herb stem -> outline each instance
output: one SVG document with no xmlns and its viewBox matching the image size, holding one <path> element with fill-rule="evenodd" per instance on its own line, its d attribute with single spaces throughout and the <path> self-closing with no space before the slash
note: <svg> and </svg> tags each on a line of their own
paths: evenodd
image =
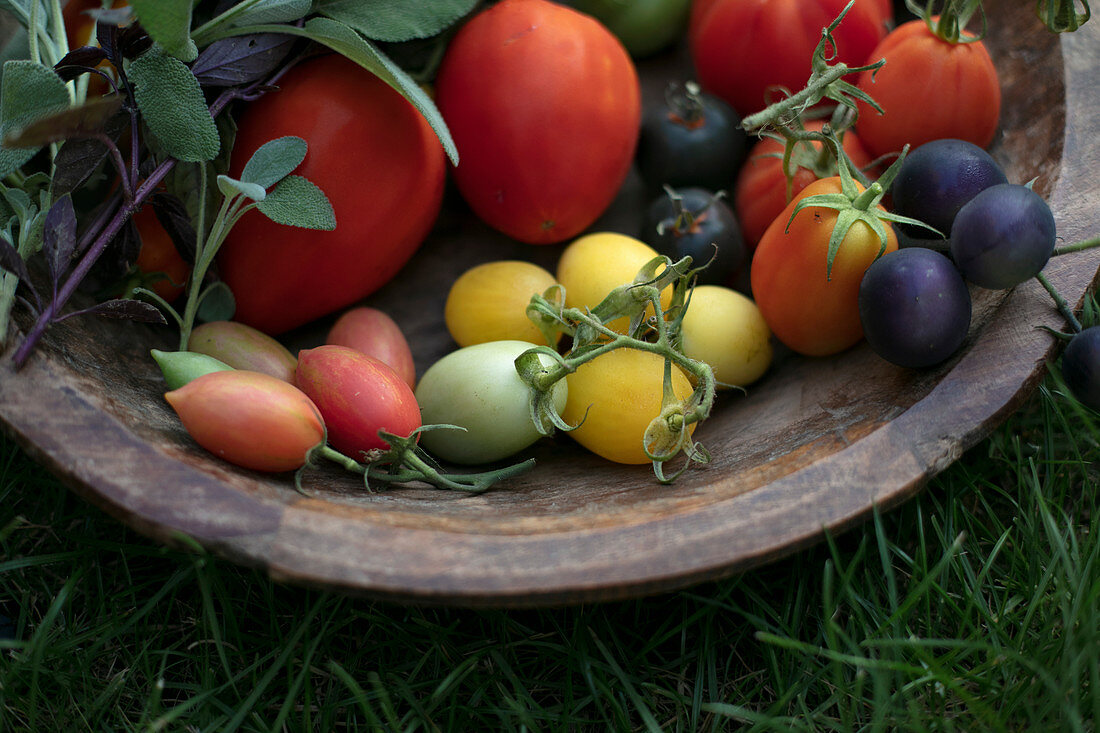
<svg viewBox="0 0 1100 733">
<path fill-rule="evenodd" d="M 1066 301 L 1044 274 L 1040 272 L 1036 278 L 1048 292 L 1054 301 L 1058 311 L 1065 319 L 1074 333 L 1080 333 L 1083 329 L 1082 325 L 1076 317 Z"/>
</svg>

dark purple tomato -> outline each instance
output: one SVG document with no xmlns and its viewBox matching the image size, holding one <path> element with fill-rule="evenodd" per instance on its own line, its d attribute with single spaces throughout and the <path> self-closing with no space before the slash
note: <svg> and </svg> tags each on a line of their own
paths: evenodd
<svg viewBox="0 0 1100 733">
<path fill-rule="evenodd" d="M 956 139 L 940 139 L 923 144 L 910 152 L 902 163 L 891 189 L 894 212 L 924 222 L 942 233 L 942 238 L 926 228 L 901 224 L 901 231 L 911 240 L 946 239 L 950 233 L 953 222 L 959 210 L 979 192 L 993 185 L 1007 183 L 1007 177 L 997 162 L 984 150 L 973 143 Z"/>
<path fill-rule="evenodd" d="M 1016 184 L 1000 184 L 981 191 L 958 212 L 951 230 L 950 252 L 958 268 L 966 279 L 982 287 L 993 289 L 1011 288 L 1037 275 L 1047 263 L 1054 249 L 1056 238 L 1055 220 L 1047 203 L 1028 187 Z"/>
<path fill-rule="evenodd" d="M 962 276 L 947 257 L 931 249 L 917 247 L 897 250 L 878 259 L 866 270 L 859 289 L 859 310 L 865 336 L 872 349 L 889 362 L 908 368 L 923 368 L 942 362 L 958 350 L 968 332 L 972 310 L 970 294 Z"/>
<path fill-rule="evenodd" d="M 1100 326 L 1094 326 L 1083 330 L 1072 338 L 1063 353 L 1061 369 L 1064 381 L 1079 402 L 1095 410 L 1100 410 Z"/>
<path fill-rule="evenodd" d="M 650 191 L 659 191 L 664 184 L 675 188 L 692 186 L 716 190 L 730 190 L 747 152 L 748 138 L 740 126 L 740 119 L 730 106 L 718 98 L 703 92 L 692 82 L 670 85 L 663 103 L 646 108 L 643 116 L 636 154 L 637 169 Z"/>
<path fill-rule="evenodd" d="M 691 256 L 695 267 L 710 263 L 698 276 L 698 284 L 730 285 L 746 263 L 746 250 L 740 228 L 731 207 L 718 195 L 701 187 L 667 191 L 652 202 L 647 211 L 641 239 L 659 252 L 675 260 Z"/>
</svg>

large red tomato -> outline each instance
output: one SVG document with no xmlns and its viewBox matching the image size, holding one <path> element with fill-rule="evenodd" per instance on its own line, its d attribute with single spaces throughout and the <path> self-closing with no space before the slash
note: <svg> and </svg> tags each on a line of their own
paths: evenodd
<svg viewBox="0 0 1100 733">
<path fill-rule="evenodd" d="M 230 171 L 238 175 L 253 152 L 265 142 L 290 134 L 307 140 L 307 157 L 295 172 L 319 186 L 333 206 L 338 226 L 329 233 L 275 224 L 258 211 L 249 212 L 234 226 L 219 255 L 220 273 L 238 301 L 235 319 L 270 333 L 279 333 L 359 301 L 392 279 L 423 241 L 438 216 L 447 166 L 441 144 L 422 115 L 393 88 L 343 56 L 329 55 L 305 62 L 291 70 L 279 83 L 280 88 L 248 106 L 240 117 Z"/>
<path fill-rule="evenodd" d="M 871 54 L 873 59 L 885 58 L 886 62 L 873 77 L 868 71 L 858 77 L 857 85 L 875 99 L 884 111 L 881 115 L 861 102 L 856 127 L 867 149 L 875 156 L 900 151 L 905 144 L 915 147 L 935 139 L 952 138 L 965 140 L 984 148 L 991 143 L 999 122 L 1001 93 L 998 75 L 988 51 L 981 41 L 953 43 L 936 36 L 924 20 L 914 20 L 903 24 L 890 33 Z"/>
<path fill-rule="evenodd" d="M 455 140 L 461 158 L 453 174 L 458 188 L 475 213 L 490 225 L 516 239 L 532 243 L 554 243 L 571 238 L 593 223 L 612 201 L 629 171 L 640 127 L 640 88 L 634 64 L 620 42 L 593 18 L 548 0 L 504 0 L 469 20 L 450 43 L 436 80 L 437 104 Z"/>
<path fill-rule="evenodd" d="M 777 338 L 793 350 L 806 355 L 821 356 L 837 353 L 851 347 L 864 337 L 858 306 L 858 292 L 863 273 L 879 255 L 881 243 L 871 227 L 861 220 L 855 222 L 841 243 L 829 272 L 826 265 L 829 242 L 838 219 L 838 212 L 830 208 L 811 206 L 804 208 L 791 220 L 792 213 L 801 200 L 817 194 L 836 194 L 842 191 L 838 176 L 814 181 L 794 198 L 766 231 L 755 252 L 751 268 L 751 281 L 753 296 L 765 320 Z M 888 222 L 883 222 L 887 232 L 886 253 L 897 249 L 896 233 Z"/>
<path fill-rule="evenodd" d="M 725 100 L 743 117 L 760 110 L 779 97 L 770 88 L 783 87 L 793 94 L 804 87 L 810 75 L 812 54 L 821 38 L 822 29 L 830 24 L 844 8 L 847 0 L 697 0 L 689 32 L 689 44 L 698 80 L 703 87 Z M 855 66 L 863 65 L 876 45 L 885 36 L 887 17 L 883 15 L 884 5 L 878 0 L 857 0 L 833 34 L 837 47 L 836 60 Z"/>
<path fill-rule="evenodd" d="M 787 179 L 784 173 L 782 156 L 785 145 L 772 138 L 764 138 L 754 145 L 745 163 L 739 172 L 734 191 L 734 206 L 746 246 L 751 249 L 755 247 L 767 228 L 787 205 Z M 791 164 L 796 167 L 791 180 L 790 194 L 792 198 L 816 179 L 835 174 L 835 167 L 819 172 L 811 166 L 800 165 L 796 157 L 796 152 L 807 153 L 805 146 L 800 146 L 792 155 Z M 871 159 L 853 131 L 847 131 L 843 136 L 843 147 L 851 162 L 859 169 L 871 164 Z M 806 130 L 822 130 L 823 121 L 818 120 L 805 123 Z M 820 152 L 821 144 L 814 142 L 812 146 Z"/>
</svg>

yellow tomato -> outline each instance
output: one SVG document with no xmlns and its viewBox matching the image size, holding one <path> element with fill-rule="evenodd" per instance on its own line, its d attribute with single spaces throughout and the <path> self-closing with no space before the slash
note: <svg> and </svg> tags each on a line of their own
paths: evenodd
<svg viewBox="0 0 1100 733">
<path fill-rule="evenodd" d="M 541 294 L 557 283 L 553 275 L 537 265 L 525 261 L 501 260 L 477 265 L 461 275 L 452 286 L 447 297 L 444 316 L 447 328 L 455 342 L 461 347 L 502 340 L 516 340 L 540 344 L 546 342 L 541 332 L 526 315 L 526 308 L 533 294 Z"/>
<path fill-rule="evenodd" d="M 687 311 L 682 322 L 682 351 L 688 357 L 710 364 L 720 386 L 745 386 L 757 380 L 771 364 L 773 351 L 770 339 L 771 333 L 760 311 L 751 299 L 732 289 L 715 285 L 703 285 L 694 288 Z"/>
<path fill-rule="evenodd" d="M 616 287 L 633 282 L 640 269 L 648 262 L 658 256 L 657 252 L 640 240 L 622 234 L 603 232 L 586 235 L 572 242 L 563 252 L 557 267 L 557 280 L 565 289 L 565 306 L 572 308 L 594 308 Z M 625 318 L 619 318 L 607 324 L 609 328 L 621 333 L 626 331 L 629 321 Z M 662 293 L 662 306 L 667 308 L 671 301 L 672 287 L 668 286 Z"/>
<path fill-rule="evenodd" d="M 651 421 L 660 415 L 662 406 L 664 359 L 655 353 L 620 347 L 583 364 L 568 379 L 568 398 L 562 416 L 567 423 L 581 426 L 568 433 L 582 446 L 608 460 L 626 464 L 640 464 L 650 462 L 643 448 L 643 436 Z M 674 366 L 672 373 L 674 393 L 683 401 L 691 395 L 692 387 L 684 373 Z M 688 429 L 694 431 L 694 422 Z"/>
</svg>

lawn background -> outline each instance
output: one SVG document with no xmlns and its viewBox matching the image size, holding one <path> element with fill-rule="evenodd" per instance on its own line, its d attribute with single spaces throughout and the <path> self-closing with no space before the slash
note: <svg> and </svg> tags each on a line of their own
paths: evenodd
<svg viewBox="0 0 1100 733">
<path fill-rule="evenodd" d="M 1100 715 L 1100 586 L 1096 467 L 1100 418 L 1063 395 L 1053 375 L 1009 422 L 935 479 L 917 498 L 841 536 L 763 568 L 680 592 L 633 601 L 539 610 L 505 611 L 407 607 L 283 585 L 214 557 L 168 550 L 138 535 L 71 494 L 6 438 L 0 444 L 0 731 L 167 730 L 194 731 L 471 730 L 837 730 L 1093 730 Z"/>
</svg>

